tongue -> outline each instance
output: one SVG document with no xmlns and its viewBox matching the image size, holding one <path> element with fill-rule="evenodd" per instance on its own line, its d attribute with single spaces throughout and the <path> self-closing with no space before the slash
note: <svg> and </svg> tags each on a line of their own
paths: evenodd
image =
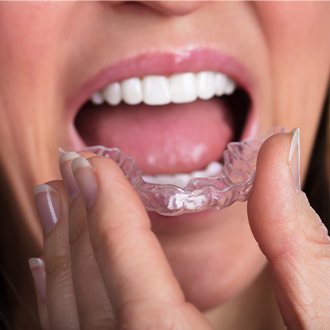
<svg viewBox="0 0 330 330">
<path fill-rule="evenodd" d="M 103 145 L 109 147 L 118 147 L 126 154 L 134 158 L 144 174 L 187 173 L 202 169 L 212 161 L 220 159 L 227 144 L 232 138 L 234 133 L 232 117 L 224 103 L 218 99 L 213 99 L 208 101 L 199 100 L 189 104 L 171 104 L 163 106 L 149 106 L 142 104 L 137 106 L 121 105 L 114 107 L 105 105 L 96 107 L 90 104 L 86 105 L 79 113 L 76 120 L 76 127 L 82 138 L 87 145 Z"/>
</svg>

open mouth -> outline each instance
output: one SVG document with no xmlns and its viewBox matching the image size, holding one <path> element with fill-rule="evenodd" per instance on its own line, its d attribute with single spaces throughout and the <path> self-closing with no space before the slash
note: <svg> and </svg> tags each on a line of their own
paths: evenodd
<svg viewBox="0 0 330 330">
<path fill-rule="evenodd" d="M 89 96 L 76 112 L 74 120 L 75 132 L 79 136 L 80 146 L 102 145 L 110 148 L 115 147 L 134 159 L 143 173 L 145 181 L 155 184 L 170 184 L 184 188 L 192 178 L 214 177 L 219 174 L 223 153 L 228 143 L 252 137 L 255 118 L 252 105 L 252 99 L 246 86 L 234 78 L 235 74 L 231 75 L 220 68 L 223 61 L 229 67 L 235 67 L 227 60 L 211 51 L 191 51 L 181 62 L 171 56 L 169 65 L 168 57 L 157 56 L 159 68 L 153 55 L 134 60 L 134 70 L 128 70 L 116 77 L 107 78 L 90 92 Z M 143 68 L 139 67 L 140 62 Z"/>
<path fill-rule="evenodd" d="M 223 153 L 229 142 L 239 140 L 242 136 L 248 117 L 250 106 L 250 98 L 245 90 L 237 86 L 234 81 L 221 72 L 207 71 L 185 72 L 169 76 L 157 75 L 149 75 L 142 77 L 134 77 L 112 83 L 95 92 L 88 101 L 82 106 L 75 119 L 75 126 L 81 138 L 87 146 L 94 145 L 103 145 L 107 147 L 117 147 L 125 153 L 135 159 L 137 164 L 142 171 L 147 182 L 162 184 L 173 184 L 179 186 L 185 186 L 191 178 L 216 176 L 219 171 Z"/>
</svg>

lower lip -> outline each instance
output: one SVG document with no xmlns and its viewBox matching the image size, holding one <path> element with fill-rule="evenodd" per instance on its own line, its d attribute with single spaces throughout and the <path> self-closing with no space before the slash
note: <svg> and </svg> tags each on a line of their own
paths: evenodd
<svg viewBox="0 0 330 330">
<path fill-rule="evenodd" d="M 189 226 L 189 231 L 195 230 L 199 231 L 204 228 L 210 227 L 210 223 L 214 222 L 218 211 L 214 210 L 210 210 L 197 213 L 191 213 L 173 217 L 161 215 L 155 212 L 148 212 L 149 217 L 151 221 L 152 226 L 152 230 L 160 234 L 173 233 L 180 234 L 182 230 L 184 234 Z"/>
</svg>

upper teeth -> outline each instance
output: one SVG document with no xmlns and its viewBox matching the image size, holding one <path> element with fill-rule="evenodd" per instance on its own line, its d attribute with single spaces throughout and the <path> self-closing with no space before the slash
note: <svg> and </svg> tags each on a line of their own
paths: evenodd
<svg viewBox="0 0 330 330">
<path fill-rule="evenodd" d="M 93 94 L 91 98 L 92 103 L 98 105 L 106 102 L 110 105 L 117 105 L 122 101 L 130 105 L 136 105 L 142 103 L 149 105 L 165 105 L 171 103 L 186 103 L 195 101 L 198 98 L 205 100 L 209 99 L 215 96 L 220 96 L 233 93 L 236 87 L 234 82 L 227 76 L 222 73 L 209 71 L 204 71 L 196 73 L 188 72 L 184 73 L 174 74 L 168 77 L 160 75 L 149 75 L 142 78 L 133 77 L 119 82 L 115 82 L 108 85 L 102 90 Z"/>
</svg>

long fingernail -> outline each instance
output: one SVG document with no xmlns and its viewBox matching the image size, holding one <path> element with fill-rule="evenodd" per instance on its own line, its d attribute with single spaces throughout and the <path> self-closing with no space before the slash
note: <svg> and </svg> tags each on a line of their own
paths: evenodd
<svg viewBox="0 0 330 330">
<path fill-rule="evenodd" d="M 35 186 L 34 191 L 34 196 L 35 202 L 41 223 L 43 227 L 45 233 L 47 234 L 53 229 L 57 222 L 59 218 L 60 214 L 60 200 L 58 192 L 50 186 L 46 184 Z"/>
<path fill-rule="evenodd" d="M 289 164 L 293 181 L 294 185 L 297 190 L 301 190 L 300 171 L 300 128 L 296 128 L 292 130 L 292 136 L 290 148 L 289 160 Z"/>
<path fill-rule="evenodd" d="M 77 197 L 79 193 L 79 189 L 75 180 L 71 167 L 71 162 L 72 160 L 80 157 L 79 153 L 73 152 L 66 152 L 61 155 L 59 162 L 60 164 L 60 169 L 63 180 L 69 196 L 70 201 L 71 201 Z"/>
<path fill-rule="evenodd" d="M 89 161 L 86 158 L 80 157 L 73 160 L 71 165 L 73 173 L 80 191 L 85 201 L 86 207 L 89 208 L 93 205 L 96 199 L 97 191 L 97 182 L 95 174 L 93 169 Z"/>
<path fill-rule="evenodd" d="M 46 280 L 45 265 L 43 260 L 39 258 L 30 258 L 28 261 L 29 265 L 33 278 L 36 291 L 39 296 L 41 301 L 44 303 L 46 302 Z"/>
</svg>

